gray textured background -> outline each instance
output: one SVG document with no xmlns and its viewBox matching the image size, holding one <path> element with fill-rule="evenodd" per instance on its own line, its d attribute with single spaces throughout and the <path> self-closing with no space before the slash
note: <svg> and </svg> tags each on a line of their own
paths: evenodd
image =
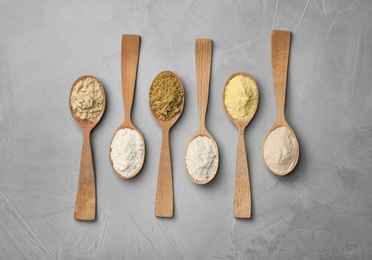
<svg viewBox="0 0 372 260">
<path fill-rule="evenodd" d="M 372 259 L 372 90 L 372 5 L 371 0 L 213 1 L 111 1 L 0 1 L 0 259 L 71 259 L 80 258 L 105 259 Z M 105 115 L 92 134 L 92 146 L 95 162 L 98 201 L 97 220 L 89 223 L 73 220 L 73 213 L 77 186 L 82 138 L 82 132 L 70 114 L 68 100 L 70 88 L 75 79 L 84 74 L 96 75 L 102 82 L 107 94 L 107 107 Z M 265 166 L 261 154 L 264 137 L 276 118 L 275 98 L 271 73 L 270 33 L 272 29 L 285 29 L 293 32 L 290 59 L 286 111 L 288 120 L 297 134 L 300 144 L 300 161 L 293 173 L 283 178 L 272 175 Z M 148 104 L 148 90 L 153 78 L 162 70 L 172 70 L 180 76 L 186 91 L 185 112 L 171 131 L 171 149 L 174 175 L 175 215 L 173 219 L 154 218 L 154 205 L 161 140 L 161 130 L 151 115 Z M 142 38 L 133 115 L 133 120 L 146 139 L 146 162 L 140 174 L 131 180 L 120 179 L 111 169 L 108 150 L 111 137 L 124 118 L 121 94 L 120 55 L 121 36 L 125 33 L 140 34 Z M 225 113 L 222 102 L 223 85 L 230 74 L 240 71 L 248 72 L 257 80 L 260 93 L 259 109 L 245 132 L 253 196 L 253 216 L 251 220 L 237 220 L 233 218 L 233 201 L 237 132 Z M 207 126 L 219 145 L 220 165 L 215 181 L 200 187 L 187 178 L 183 165 L 183 156 L 186 143 L 198 127 L 197 98 L 194 47 L 196 38 L 212 38 L 214 45 L 209 107 L 207 115 Z"/>
</svg>

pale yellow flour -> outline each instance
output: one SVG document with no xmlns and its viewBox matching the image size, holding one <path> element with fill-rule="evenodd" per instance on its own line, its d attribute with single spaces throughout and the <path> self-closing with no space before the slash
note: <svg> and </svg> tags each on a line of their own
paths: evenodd
<svg viewBox="0 0 372 260">
<path fill-rule="evenodd" d="M 225 106 L 229 114 L 235 119 L 247 119 L 253 116 L 257 106 L 258 98 L 258 88 L 253 80 L 243 75 L 239 75 L 232 78 L 228 83 L 225 90 Z"/>
</svg>

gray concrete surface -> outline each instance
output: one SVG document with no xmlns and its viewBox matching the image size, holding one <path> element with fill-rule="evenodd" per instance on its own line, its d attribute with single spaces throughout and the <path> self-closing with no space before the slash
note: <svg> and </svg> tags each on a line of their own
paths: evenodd
<svg viewBox="0 0 372 260">
<path fill-rule="evenodd" d="M 0 8 L 0 259 L 372 259 L 372 24 L 372 4 L 371 0 L 212 1 L 54 1 L 1 0 Z M 73 213 L 77 186 L 82 138 L 82 132 L 70 114 L 68 100 L 70 88 L 75 79 L 84 74 L 96 75 L 102 82 L 107 94 L 107 108 L 104 117 L 92 134 L 92 147 L 94 154 L 98 195 L 97 221 L 89 223 L 73 220 Z M 264 164 L 261 151 L 265 136 L 276 117 L 275 98 L 271 73 L 270 33 L 273 28 L 293 31 L 290 61 L 286 111 L 288 120 L 299 137 L 301 157 L 298 166 L 289 176 L 280 178 L 271 174 Z M 121 35 L 127 33 L 141 34 L 142 39 L 137 83 L 133 111 L 133 121 L 145 137 L 147 153 L 144 169 L 132 180 L 121 180 L 110 167 L 108 150 L 110 139 L 124 117 L 121 95 L 120 57 Z M 186 100 L 184 113 L 171 132 L 171 149 L 174 175 L 175 215 L 173 219 L 154 218 L 154 205 L 161 140 L 161 130 L 151 115 L 148 104 L 148 89 L 155 75 L 164 70 L 171 70 L 179 75 L 185 86 Z M 253 217 L 248 221 L 233 218 L 233 201 L 237 132 L 225 113 L 222 102 L 222 90 L 228 76 L 239 71 L 249 72 L 258 82 L 260 94 L 259 108 L 245 135 L 253 195 Z M 209 109 L 207 115 L 207 126 L 219 145 L 220 165 L 216 178 L 209 185 L 199 186 L 187 179 L 183 164 L 183 157 L 186 143 L 198 127 L 197 98 L 194 47 L 196 38 L 212 38 L 214 44 Z"/>
</svg>

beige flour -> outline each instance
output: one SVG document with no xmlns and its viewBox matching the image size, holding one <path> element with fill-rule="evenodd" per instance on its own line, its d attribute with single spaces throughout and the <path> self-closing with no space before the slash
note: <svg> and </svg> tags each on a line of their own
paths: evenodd
<svg viewBox="0 0 372 260">
<path fill-rule="evenodd" d="M 73 111 L 80 119 L 93 121 L 101 112 L 103 108 L 104 96 L 103 92 L 100 86 L 100 84 L 96 79 L 89 77 L 82 79 L 75 84 L 72 91 L 70 100 Z"/>
<path fill-rule="evenodd" d="M 298 156 L 299 152 L 299 148 L 297 143 L 290 131 L 287 127 L 281 126 L 272 131 L 267 138 L 264 144 L 263 152 L 265 161 L 268 167 L 273 171 L 279 174 L 285 173 L 293 169 L 296 163 Z"/>
</svg>

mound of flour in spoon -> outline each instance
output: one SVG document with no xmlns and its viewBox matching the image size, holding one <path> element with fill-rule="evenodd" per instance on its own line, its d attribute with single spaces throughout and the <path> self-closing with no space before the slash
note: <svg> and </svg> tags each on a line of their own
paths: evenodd
<svg viewBox="0 0 372 260">
<path fill-rule="evenodd" d="M 73 87 L 70 100 L 73 111 L 80 119 L 93 121 L 101 112 L 103 108 L 104 98 L 104 94 L 101 87 L 99 82 L 95 78 L 89 77 L 85 77 L 78 81 Z"/>
<path fill-rule="evenodd" d="M 266 140 L 264 144 L 263 151 L 264 158 L 266 163 L 269 168 L 275 172 L 280 174 L 285 173 L 291 170 L 296 164 L 299 152 L 299 147 L 292 134 L 288 128 L 284 126 L 280 126 L 270 133 Z"/>
<path fill-rule="evenodd" d="M 112 141 L 111 146 L 111 150 L 110 155 L 113 166 L 116 172 L 120 174 L 125 177 L 129 177 L 133 175 L 141 165 L 144 147 L 144 143 L 141 137 L 137 131 L 128 128 L 124 128 L 117 131 Z"/>
<path fill-rule="evenodd" d="M 207 179 L 210 175 L 214 173 L 217 166 L 217 154 L 216 149 L 213 142 L 209 137 L 205 136 L 199 136 L 194 138 L 188 146 L 186 153 L 186 167 L 189 174 L 192 178 L 198 181 L 203 181 Z"/>
</svg>

